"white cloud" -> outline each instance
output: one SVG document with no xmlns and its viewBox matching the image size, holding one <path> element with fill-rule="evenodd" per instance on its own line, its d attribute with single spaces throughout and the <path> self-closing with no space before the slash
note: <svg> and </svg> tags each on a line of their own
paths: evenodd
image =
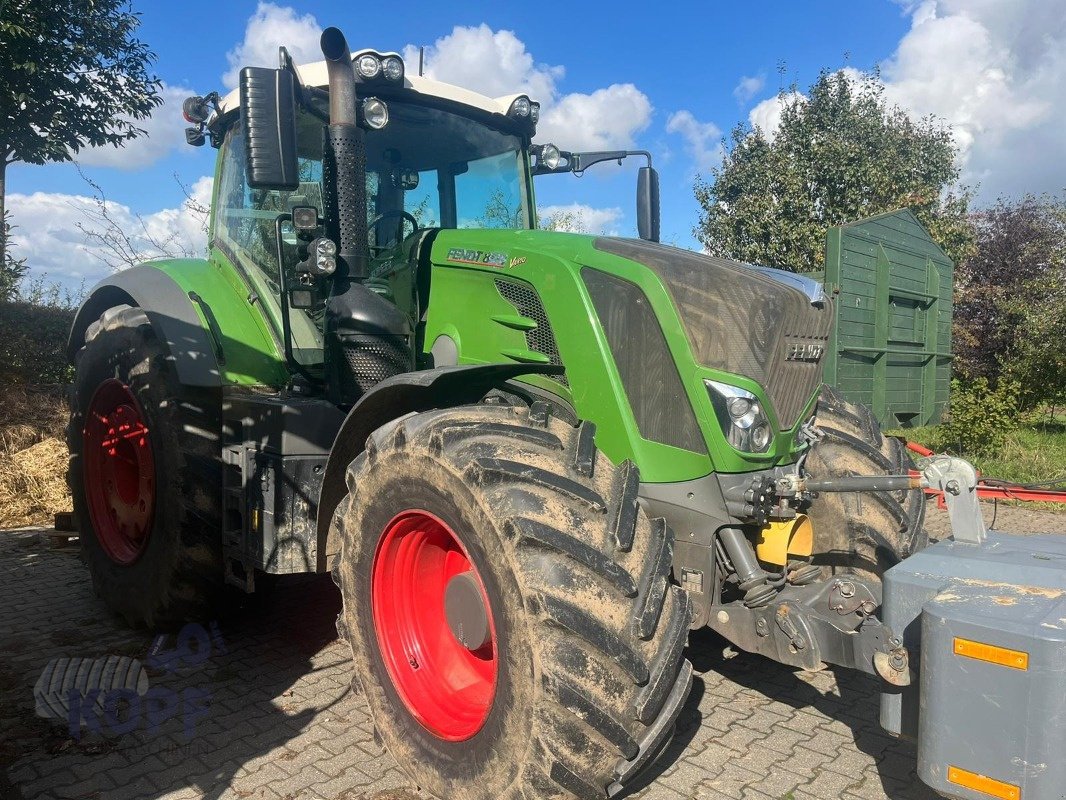
<svg viewBox="0 0 1066 800">
<path fill-rule="evenodd" d="M 499 96 L 521 92 L 542 104 L 541 122 L 538 127 L 537 141 L 551 141 L 568 150 L 588 150 L 632 147 L 638 134 L 649 125 L 653 108 L 647 97 L 632 84 L 616 84 L 587 93 L 562 94 L 557 85 L 566 76 L 564 67 L 537 63 L 519 38 L 511 31 L 494 31 L 484 24 L 476 27 L 457 26 L 448 34 L 440 38 L 425 50 L 425 76 L 493 96 Z M 418 49 L 411 44 L 404 48 L 405 61 L 417 65 Z"/>
<path fill-rule="evenodd" d="M 194 90 L 164 84 L 160 93 L 164 103 L 155 109 L 148 120 L 132 120 L 133 124 L 147 133 L 127 142 L 121 147 L 106 145 L 81 150 L 75 157 L 79 163 L 89 166 L 112 167 L 127 170 L 137 170 L 145 168 L 170 155 L 173 151 L 188 147 L 184 132 L 187 125 L 182 116 L 181 106 L 186 97 L 195 94 Z"/>
<path fill-rule="evenodd" d="M 570 204 L 545 206 L 539 209 L 542 224 L 557 231 L 609 235 L 618 235 L 617 225 L 624 215 L 620 208 L 597 208 L 575 202 Z"/>
<path fill-rule="evenodd" d="M 551 141 L 568 150 L 578 151 L 634 148 L 636 135 L 647 127 L 651 119 L 652 107 L 647 97 L 632 84 L 612 84 L 589 94 L 577 93 L 567 94 L 543 111 L 537 137 L 538 141 Z"/>
<path fill-rule="evenodd" d="M 1059 191 L 1066 183 L 1066 89 L 1066 17 L 1061 4 L 1030 0 L 1006 3 L 989 0 L 928 0 L 908 8 L 912 26 L 882 70 L 889 99 L 917 115 L 934 114 L 944 118 L 955 132 L 966 180 L 982 182 L 983 196 L 1030 191 Z"/>
<path fill-rule="evenodd" d="M 753 128 L 759 128 L 768 139 L 774 138 L 780 125 L 783 108 L 795 102 L 803 102 L 807 99 L 803 94 L 794 91 L 789 93 L 776 95 L 759 102 L 749 113 L 749 122 Z"/>
<path fill-rule="evenodd" d="M 425 76 L 476 91 L 492 97 L 522 92 L 543 103 L 555 97 L 556 82 L 564 77 L 564 67 L 536 64 L 522 41 L 510 30 L 494 31 L 483 22 L 479 27 L 455 26 L 451 33 L 437 39 L 435 43 L 425 48 Z M 403 51 L 405 61 L 411 65 L 418 65 L 419 48 L 408 44 Z"/>
<path fill-rule="evenodd" d="M 320 41 L 322 28 L 312 14 L 298 15 L 292 7 L 278 5 L 268 2 L 260 2 L 255 12 L 248 20 L 243 41 L 226 54 L 230 69 L 222 76 L 223 84 L 230 89 L 237 87 L 240 69 L 246 66 L 263 66 L 273 68 L 278 67 L 278 47 L 285 46 L 297 64 L 322 60 Z"/>
<path fill-rule="evenodd" d="M 722 131 L 712 122 L 699 122 L 690 111 L 682 110 L 671 115 L 667 122 L 666 129 L 668 133 L 677 133 L 685 139 L 687 149 L 695 164 L 697 171 L 705 173 L 720 164 L 724 150 L 721 140 Z"/>
<path fill-rule="evenodd" d="M 8 196 L 7 203 L 15 229 L 11 238 L 13 253 L 18 258 L 25 258 L 34 275 L 46 275 L 74 288 L 81 282 L 91 284 L 111 273 L 103 258 L 103 246 L 85 235 L 78 224 L 106 234 L 107 229 L 92 220 L 98 208 L 94 197 L 74 194 L 36 192 L 28 195 L 15 193 Z M 191 198 L 178 206 L 138 217 L 128 206 L 114 201 L 106 201 L 107 213 L 145 259 L 167 255 L 201 255 L 207 250 L 203 216 L 196 209 L 210 205 L 213 178 L 204 175 L 189 188 Z"/>
<path fill-rule="evenodd" d="M 763 89 L 765 84 L 765 76 L 760 74 L 756 76 L 742 76 L 736 87 L 733 91 L 734 96 L 740 104 L 745 104 Z"/>
</svg>

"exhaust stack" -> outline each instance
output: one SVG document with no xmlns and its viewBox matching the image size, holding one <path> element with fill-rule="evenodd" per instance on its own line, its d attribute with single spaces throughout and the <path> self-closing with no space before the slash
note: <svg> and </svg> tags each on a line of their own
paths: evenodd
<svg viewBox="0 0 1066 800">
<path fill-rule="evenodd" d="M 366 155 L 363 131 L 357 126 L 357 103 L 355 78 L 350 50 L 343 33 L 337 27 L 328 27 L 321 34 L 320 45 L 327 64 L 330 120 L 327 130 L 327 164 L 334 187 L 336 207 L 330 209 L 330 226 L 338 242 L 337 277 L 342 285 L 349 279 L 360 281 L 367 277 L 368 232 L 365 194 L 366 176 Z"/>
<path fill-rule="evenodd" d="M 327 65 L 329 92 L 329 123 L 326 129 L 323 175 L 328 200 L 327 223 L 329 236 L 338 242 L 337 266 L 324 315 L 324 337 L 327 395 L 338 405 L 351 406 L 374 385 L 388 377 L 414 369 L 413 332 L 409 318 L 393 304 L 363 284 L 369 273 L 368 218 L 366 195 L 366 147 L 363 130 L 358 126 L 358 99 L 350 49 L 342 32 L 333 26 L 323 31 L 320 43 Z"/>
</svg>

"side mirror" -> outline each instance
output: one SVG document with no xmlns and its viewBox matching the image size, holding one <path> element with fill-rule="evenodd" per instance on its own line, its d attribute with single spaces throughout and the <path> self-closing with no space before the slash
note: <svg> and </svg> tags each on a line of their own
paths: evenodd
<svg viewBox="0 0 1066 800">
<path fill-rule="evenodd" d="M 646 166 L 640 168 L 638 172 L 637 193 L 637 224 L 639 237 L 645 241 L 660 242 L 660 194 L 658 172 L 652 167 Z"/>
<path fill-rule="evenodd" d="M 245 139 L 247 183 L 250 188 L 273 190 L 296 190 L 299 184 L 296 138 L 295 105 L 295 87 L 293 74 L 286 70 L 275 70 L 257 67 L 247 67 L 241 70 L 239 81 L 241 113 Z"/>
</svg>

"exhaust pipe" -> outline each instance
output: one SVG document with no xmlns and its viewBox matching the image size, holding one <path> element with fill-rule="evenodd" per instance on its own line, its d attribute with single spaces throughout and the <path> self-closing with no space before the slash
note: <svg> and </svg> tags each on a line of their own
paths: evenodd
<svg viewBox="0 0 1066 800">
<path fill-rule="evenodd" d="M 320 45 L 327 64 L 330 118 L 326 131 L 323 173 L 328 205 L 327 220 L 329 236 L 338 243 L 337 264 L 324 314 L 324 337 L 327 396 L 338 405 L 350 406 L 382 379 L 414 369 L 413 330 L 407 314 L 363 284 L 369 273 L 368 222 L 366 195 L 366 147 L 363 130 L 358 126 L 356 85 L 350 50 L 343 33 L 334 26 L 323 31 Z"/>
<path fill-rule="evenodd" d="M 343 33 L 337 27 L 329 27 L 321 34 L 320 45 L 327 64 L 330 120 L 327 130 L 328 156 L 326 160 L 334 185 L 337 206 L 329 216 L 338 245 L 336 277 L 342 285 L 349 279 L 360 281 L 368 276 L 368 246 L 367 213 L 365 198 L 366 172 L 366 155 L 363 131 L 357 126 L 357 104 L 355 79 L 350 50 Z"/>
</svg>

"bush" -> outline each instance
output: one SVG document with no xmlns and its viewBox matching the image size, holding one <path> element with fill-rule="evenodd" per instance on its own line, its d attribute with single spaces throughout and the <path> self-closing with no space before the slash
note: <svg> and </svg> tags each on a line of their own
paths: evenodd
<svg viewBox="0 0 1066 800">
<path fill-rule="evenodd" d="M 76 309 L 57 306 L 44 306 L 26 302 L 0 302 L 0 383 L 7 385 L 45 385 L 70 383 L 73 378 L 73 368 L 67 363 L 66 344 Z"/>
<path fill-rule="evenodd" d="M 1008 435 L 1018 427 L 1020 385 L 1002 378 L 993 390 L 985 378 L 980 377 L 964 387 L 957 379 L 952 381 L 948 421 L 941 428 L 941 442 L 944 447 L 959 454 L 978 455 L 988 455 L 1000 452 Z"/>
</svg>

